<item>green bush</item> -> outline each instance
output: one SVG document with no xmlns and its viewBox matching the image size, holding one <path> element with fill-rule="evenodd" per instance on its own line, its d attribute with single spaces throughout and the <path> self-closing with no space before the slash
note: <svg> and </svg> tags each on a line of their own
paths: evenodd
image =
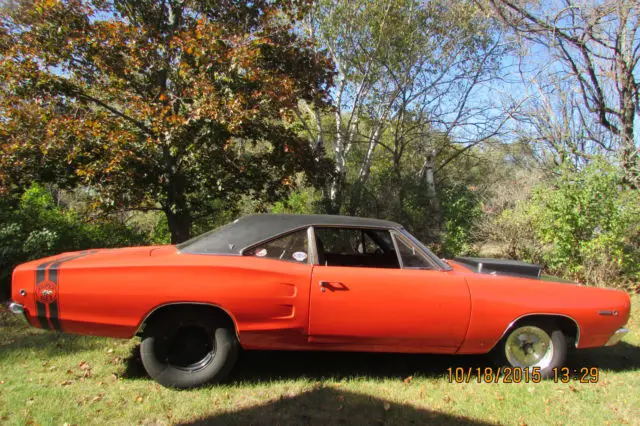
<svg viewBox="0 0 640 426">
<path fill-rule="evenodd" d="M 477 254 L 473 243 L 473 234 L 479 218 L 482 216 L 481 204 L 477 193 L 473 191 L 466 185 L 457 184 L 444 187 L 439 191 L 442 206 L 444 227 L 443 246 L 443 254 L 447 257 L 453 257 L 459 255 L 473 255 Z"/>
<path fill-rule="evenodd" d="M 110 247 L 118 247 L 144 244 L 148 242 L 145 235 L 121 223 L 105 220 L 94 222 L 86 222 L 73 210 L 68 210 L 57 205 L 51 193 L 41 186 L 35 184 L 22 195 L 17 204 L 12 206 L 5 200 L 0 206 L 0 289 L 0 298 L 8 298 L 11 274 L 15 266 L 23 262 L 68 251 L 81 250 L 89 248 Z"/>
<path fill-rule="evenodd" d="M 623 188 L 620 175 L 614 166 L 598 161 L 577 172 L 568 167 L 562 167 L 552 185 L 543 185 L 534 189 L 531 199 L 520 203 L 514 208 L 503 212 L 497 222 L 498 228 L 512 234 L 515 253 L 530 261 L 542 261 L 551 273 L 558 274 L 595 285 L 606 285 L 623 284 L 640 280 L 640 195 L 638 191 Z"/>
</svg>

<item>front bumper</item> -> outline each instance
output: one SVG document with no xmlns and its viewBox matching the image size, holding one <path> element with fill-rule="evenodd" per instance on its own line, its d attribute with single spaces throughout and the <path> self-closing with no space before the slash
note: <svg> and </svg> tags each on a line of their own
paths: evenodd
<svg viewBox="0 0 640 426">
<path fill-rule="evenodd" d="M 24 312 L 24 306 L 20 304 L 13 302 L 9 302 L 7 305 L 8 310 L 13 313 L 16 314 L 23 314 Z"/>
<path fill-rule="evenodd" d="M 627 334 L 629 330 L 623 327 L 614 332 L 614 333 L 605 344 L 605 346 L 611 346 L 616 344 Z"/>
</svg>

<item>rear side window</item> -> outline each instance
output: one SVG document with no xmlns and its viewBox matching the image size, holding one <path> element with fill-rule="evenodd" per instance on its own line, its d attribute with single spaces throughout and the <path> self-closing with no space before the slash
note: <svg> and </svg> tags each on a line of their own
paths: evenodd
<svg viewBox="0 0 640 426">
<path fill-rule="evenodd" d="M 308 263 L 308 245 L 307 230 L 303 229 L 286 235 L 254 247 L 244 251 L 244 255 L 248 256 L 261 257 L 299 263 Z"/>
</svg>

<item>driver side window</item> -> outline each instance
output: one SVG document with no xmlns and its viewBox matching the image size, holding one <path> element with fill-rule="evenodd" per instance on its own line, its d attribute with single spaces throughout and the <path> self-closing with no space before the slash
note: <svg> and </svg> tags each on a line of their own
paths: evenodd
<svg viewBox="0 0 640 426">
<path fill-rule="evenodd" d="M 325 266 L 360 267 L 383 268 L 399 268 L 399 264 L 391 236 L 388 230 L 358 228 L 314 227 L 319 264 Z"/>
</svg>

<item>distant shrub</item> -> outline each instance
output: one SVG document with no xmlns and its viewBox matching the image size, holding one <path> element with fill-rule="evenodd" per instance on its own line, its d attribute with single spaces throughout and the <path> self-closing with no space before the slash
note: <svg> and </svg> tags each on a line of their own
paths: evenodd
<svg viewBox="0 0 640 426">
<path fill-rule="evenodd" d="M 143 234 L 121 223 L 105 220 L 94 222 L 88 222 L 72 210 L 58 206 L 50 192 L 40 185 L 32 185 L 21 197 L 18 203 L 12 206 L 5 202 L 0 205 L 0 290 L 0 298 L 8 298 L 10 280 L 13 269 L 19 263 L 67 251 L 104 247 L 118 247 L 145 244 L 148 240 Z"/>
<path fill-rule="evenodd" d="M 519 203 L 512 209 L 505 210 L 496 221 L 497 231 L 505 234 L 512 254 L 531 261 L 542 261 L 550 272 L 574 278 L 595 285 L 609 285 L 640 281 L 640 192 L 622 188 L 620 174 L 614 167 L 602 162 L 595 162 L 577 173 L 568 167 L 563 167 L 551 185 L 542 185 L 535 188 L 530 199 Z"/>
<path fill-rule="evenodd" d="M 476 249 L 473 244 L 473 239 L 474 231 L 479 219 L 482 215 L 481 204 L 478 194 L 465 185 L 457 184 L 444 187 L 439 192 L 442 207 L 444 227 L 443 246 L 443 255 L 447 257 L 453 257 L 457 255 L 476 255 Z"/>
<path fill-rule="evenodd" d="M 310 186 L 301 186 L 290 193 L 288 197 L 283 200 L 277 202 L 271 207 L 270 212 L 275 213 L 309 214 L 317 213 L 320 209 L 320 205 L 322 198 L 321 192 Z"/>
</svg>

